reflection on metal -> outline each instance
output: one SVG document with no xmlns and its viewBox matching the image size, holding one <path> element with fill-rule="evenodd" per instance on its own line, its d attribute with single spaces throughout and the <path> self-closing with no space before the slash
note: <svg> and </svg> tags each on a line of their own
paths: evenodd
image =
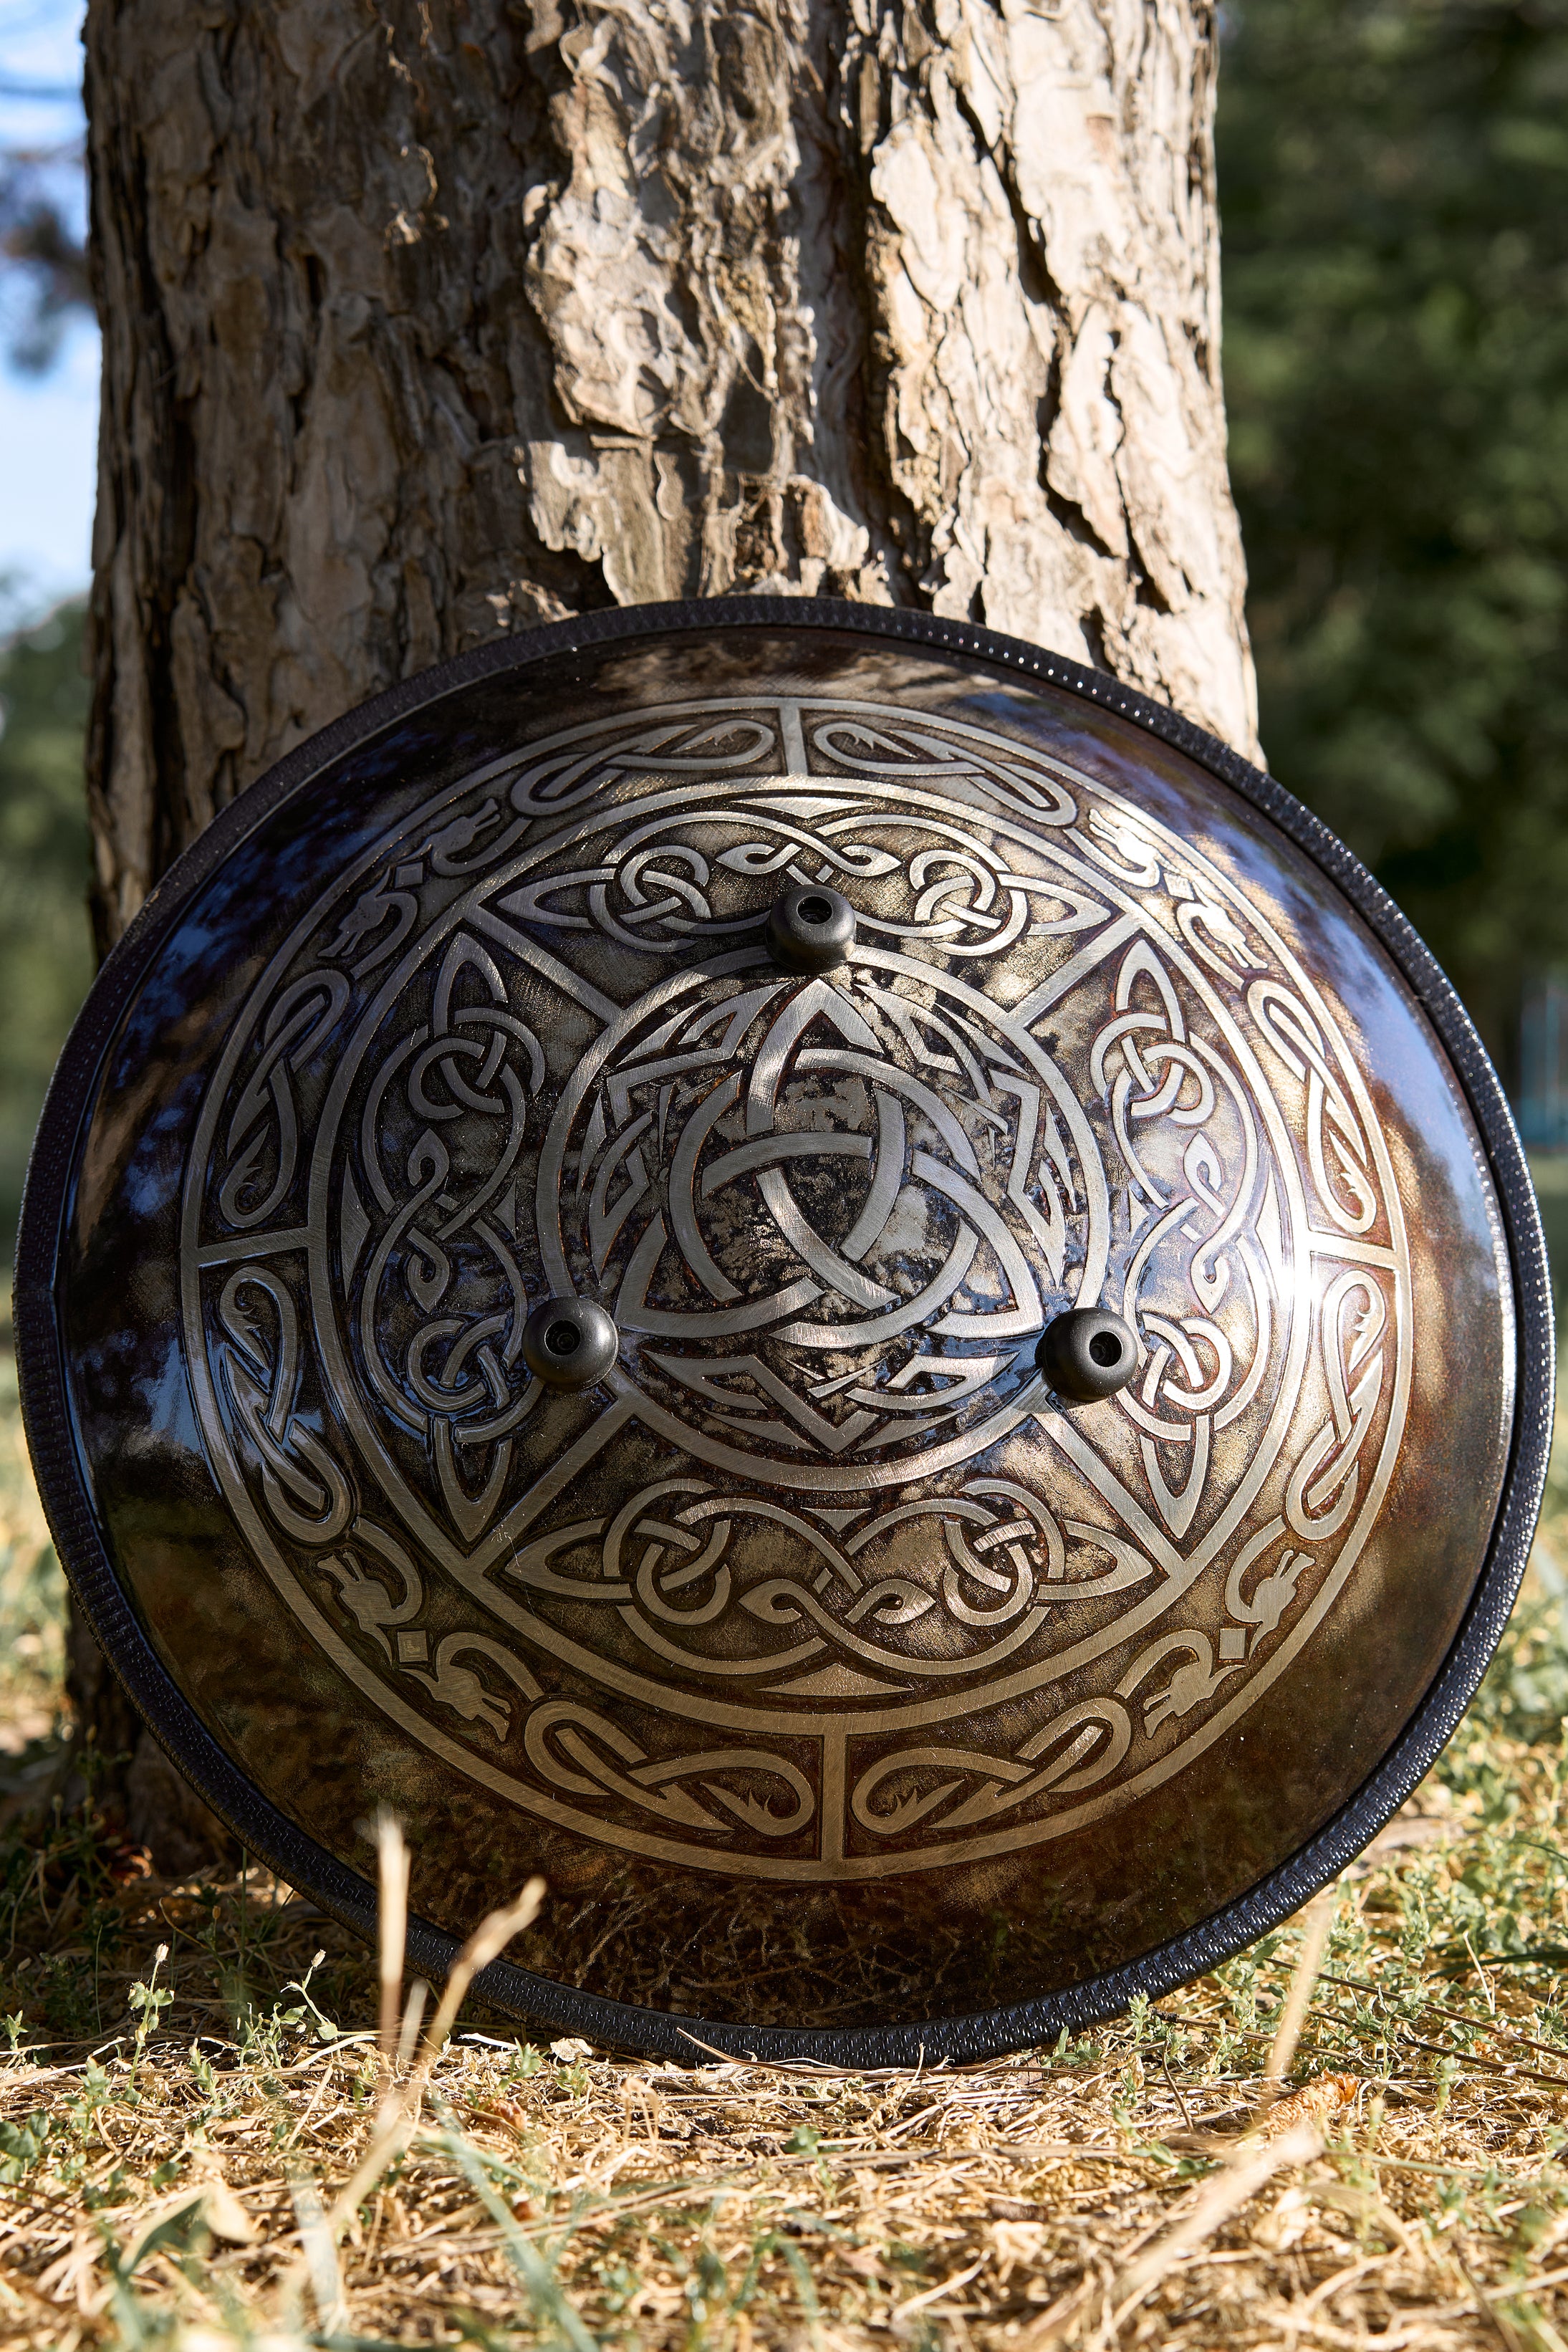
<svg viewBox="0 0 1568 2352">
<path fill-rule="evenodd" d="M 335 1620 L 360 1688 L 416 1738 L 531 1811 L 612 1845 L 766 1878 L 846 1880 L 949 1865 L 1051 1839 L 1176 1773 L 1257 1703 L 1331 1612 L 1384 1505 L 1410 1389 L 1410 1281 L 1404 1214 L 1363 1066 L 1333 1011 L 1282 937 L 1222 870 L 1123 796 L 997 733 L 870 703 L 748 697 L 630 710 L 464 777 L 369 847 L 308 905 L 244 1010 L 211 1079 L 186 1179 L 185 1318 L 208 1453 L 253 1547 L 301 1620 Z M 1041 1328 L 1065 1310 L 1104 1306 L 1141 1335 L 1142 1371 L 1111 1403 L 1062 1414 L 1035 1359 Z M 523 1337 L 540 1293 L 609 1310 L 623 1340 L 594 1415 L 546 1395 Z M 837 970 L 782 973 L 758 933 L 780 879 L 850 898 L 855 942 Z M 468 1593 L 486 1646 L 402 1650 L 446 1586 Z M 1006 1744 L 953 1740 L 956 1726 L 1007 1702 Z M 329 1448 L 298 1410 L 304 1393 L 331 1395 L 342 1434 Z M 556 1695 L 561 1666 L 600 1700 Z"/>
<path fill-rule="evenodd" d="M 16 1297 L 29 1423 L 61 1551 L 109 1650 L 173 1754 L 288 1880 L 361 1916 L 362 1822 L 384 1797 L 409 1822 L 415 1911 L 457 1936 L 537 1866 L 557 1892 L 492 1998 L 678 2053 L 681 2011 L 706 2045 L 887 2059 L 1008 2046 L 1155 1992 L 1286 1916 L 1376 1830 L 1426 1768 L 1483 1670 L 1524 1556 L 1550 1427 L 1550 1339 L 1527 1181 L 1490 1071 L 1418 944 L 1277 788 L 1118 688 L 952 623 L 744 603 L 679 614 L 602 615 L 460 662 L 304 748 L 220 817 L 105 968 L 52 1097 L 31 1181 Z"/>
</svg>

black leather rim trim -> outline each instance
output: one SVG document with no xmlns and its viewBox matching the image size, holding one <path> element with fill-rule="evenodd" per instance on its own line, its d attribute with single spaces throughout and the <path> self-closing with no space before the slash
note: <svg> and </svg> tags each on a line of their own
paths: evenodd
<svg viewBox="0 0 1568 2352">
<path fill-rule="evenodd" d="M 1523 1150 L 1495 1071 L 1453 988 L 1406 919 L 1348 848 L 1280 783 L 1177 713 L 1105 676 L 1014 638 L 923 613 L 821 600 L 746 597 L 612 609 L 507 636 L 399 684 L 307 740 L 230 804 L 172 867 L 103 965 L 56 1070 L 29 1163 L 16 1255 L 14 1308 L 24 1421 L 47 1516 L 60 1559 L 112 1667 L 170 1758 L 246 1848 L 360 1935 L 374 1936 L 375 1887 L 307 1836 L 256 1790 L 200 1721 L 171 1677 L 131 1608 L 100 1539 L 74 1442 L 54 1296 L 58 1250 L 79 1129 L 116 1025 L 185 904 L 235 844 L 316 772 L 391 725 L 472 681 L 601 645 L 720 627 L 827 628 L 944 650 L 1059 688 L 1120 716 L 1182 752 L 1263 813 L 1334 881 L 1396 964 L 1446 1048 L 1479 1129 L 1498 1192 L 1515 1287 L 1518 1391 L 1510 1460 L 1500 1509 L 1475 1593 L 1444 1664 L 1388 1755 L 1322 1830 L 1243 1897 L 1126 1965 L 1051 1996 L 969 2016 L 840 2031 L 745 2027 L 632 2008 L 497 1960 L 479 1976 L 476 1990 L 498 2008 L 609 2043 L 699 2064 L 712 2053 L 863 2066 L 978 2060 L 1120 2015 L 1137 1993 L 1155 1999 L 1213 1968 L 1290 1917 L 1360 1853 L 1418 1784 L 1457 1727 L 1496 1649 L 1522 1579 L 1544 1486 L 1552 1429 L 1555 1357 L 1551 1294 L 1540 1217 Z M 458 1949 L 457 1939 L 419 1918 L 410 1920 L 408 1959 L 416 1971 L 444 1976 Z"/>
</svg>

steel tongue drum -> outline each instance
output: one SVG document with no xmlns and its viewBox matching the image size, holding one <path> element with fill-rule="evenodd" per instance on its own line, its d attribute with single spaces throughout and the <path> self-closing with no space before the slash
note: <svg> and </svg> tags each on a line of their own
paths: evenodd
<svg viewBox="0 0 1568 2352">
<path fill-rule="evenodd" d="M 1368 875 L 1285 792 L 1205 735 L 1106 677 L 971 626 L 862 607 L 754 600 L 603 614 L 492 645 L 402 686 L 304 745 L 228 807 L 172 871 L 109 961 L 66 1050 L 29 1178 L 16 1300 L 28 1432 L 58 1549 L 101 1643 L 170 1755 L 250 1849 L 346 1920 L 373 1917 L 369 1816 L 384 1801 L 410 1832 L 414 1963 L 431 1970 L 535 1869 L 549 1902 L 484 1983 L 498 2004 L 625 2047 L 890 2063 L 992 2053 L 1111 2013 L 1211 1966 L 1289 1914 L 1352 1858 L 1409 1793 L 1462 1715 L 1504 1624 L 1534 1526 L 1552 1420 L 1550 1300 L 1529 1178 L 1499 1085 L 1446 980 Z"/>
</svg>

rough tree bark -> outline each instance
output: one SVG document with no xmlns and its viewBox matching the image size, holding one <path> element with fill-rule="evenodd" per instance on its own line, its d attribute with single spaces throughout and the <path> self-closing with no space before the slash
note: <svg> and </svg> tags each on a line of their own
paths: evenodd
<svg viewBox="0 0 1568 2352">
<path fill-rule="evenodd" d="M 1214 10 L 1202 0 L 90 0 L 86 31 L 94 255 L 104 346 L 89 773 L 99 940 L 107 948 L 166 866 L 223 804 L 304 735 L 399 677 L 508 628 L 600 604 L 741 591 L 840 595 L 975 618 L 1109 670 L 1252 750 L 1256 714 L 1242 614 L 1243 562 L 1226 475 L 1213 163 Z M 124 1801 L 131 1832 L 181 1860 L 207 1829 L 116 1697 L 86 1635 L 76 1643 L 78 1702 L 104 1747 L 135 1753 Z"/>
</svg>

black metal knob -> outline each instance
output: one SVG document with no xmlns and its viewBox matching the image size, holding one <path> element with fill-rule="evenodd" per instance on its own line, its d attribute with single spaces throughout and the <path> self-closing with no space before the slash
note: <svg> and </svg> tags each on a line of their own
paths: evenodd
<svg viewBox="0 0 1568 2352">
<path fill-rule="evenodd" d="M 837 892 L 817 884 L 785 890 L 775 901 L 768 921 L 768 944 L 777 961 L 790 971 L 822 972 L 845 962 L 855 938 L 855 914 L 848 900 Z"/>
<path fill-rule="evenodd" d="M 580 1390 L 602 1379 L 616 1360 L 620 1337 L 615 1320 L 598 1304 L 576 1297 L 548 1299 L 529 1315 L 522 1337 L 522 1355 L 530 1371 L 548 1386 L 563 1390 Z"/>
<path fill-rule="evenodd" d="M 1046 1327 L 1036 1349 L 1037 1364 L 1059 1396 L 1080 1402 L 1102 1400 L 1114 1394 L 1133 1379 L 1138 1364 L 1138 1343 L 1133 1328 L 1123 1318 L 1103 1309 L 1074 1309 L 1060 1314 Z"/>
</svg>

